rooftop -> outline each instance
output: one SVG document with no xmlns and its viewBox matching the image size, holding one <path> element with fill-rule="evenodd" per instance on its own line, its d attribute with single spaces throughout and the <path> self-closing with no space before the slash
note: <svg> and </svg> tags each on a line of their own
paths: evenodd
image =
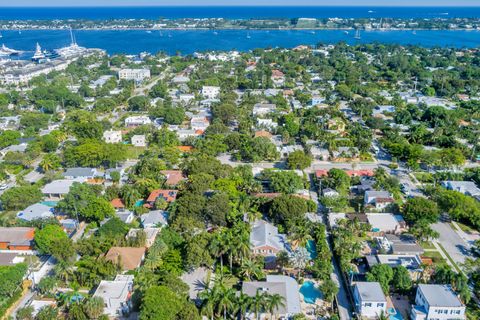
<svg viewBox="0 0 480 320">
<path fill-rule="evenodd" d="M 361 298 L 363 302 L 369 302 L 367 301 L 376 302 L 382 302 L 380 301 L 386 302 L 386 298 L 379 283 L 377 282 L 356 282 L 355 285 Z"/>
<path fill-rule="evenodd" d="M 422 293 L 425 299 L 430 306 L 447 307 L 462 307 L 463 305 L 459 299 L 454 293 L 451 288 L 446 285 L 430 284 L 419 284 L 418 288 Z"/>
</svg>

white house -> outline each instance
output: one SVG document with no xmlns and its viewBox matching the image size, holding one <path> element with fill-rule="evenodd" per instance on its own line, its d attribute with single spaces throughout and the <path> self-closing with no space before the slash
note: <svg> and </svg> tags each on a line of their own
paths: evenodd
<svg viewBox="0 0 480 320">
<path fill-rule="evenodd" d="M 412 307 L 410 315 L 411 319 L 416 320 L 462 320 L 466 319 L 465 310 L 465 306 L 459 299 L 449 286 L 445 285 L 431 284 L 419 284 L 416 295 L 415 303 Z"/>
<path fill-rule="evenodd" d="M 271 265 L 275 263 L 277 253 L 281 251 L 287 251 L 289 250 L 286 237 L 284 234 L 278 234 L 278 228 L 274 226 L 274 225 L 263 220 L 258 220 L 254 222 L 250 235 L 250 243 L 251 249 L 253 254 L 260 255 L 265 257 L 265 263 Z"/>
<path fill-rule="evenodd" d="M 46 205 L 39 203 L 37 203 L 32 205 L 17 213 L 17 218 L 27 221 L 31 221 L 41 219 L 51 218 L 54 216 L 53 213 L 53 208 L 50 207 Z"/>
<path fill-rule="evenodd" d="M 392 194 L 386 191 L 380 191 L 370 190 L 365 192 L 364 199 L 364 204 L 367 205 L 371 205 L 380 210 L 380 209 L 384 209 L 389 205 L 393 203 L 394 201 Z"/>
<path fill-rule="evenodd" d="M 145 125 L 148 125 L 152 123 L 152 122 L 148 116 L 142 115 L 144 116 L 131 116 L 126 118 L 125 121 L 125 126 L 130 127 Z"/>
<path fill-rule="evenodd" d="M 146 147 L 146 139 L 145 135 L 133 135 L 131 139 L 131 143 L 133 146 L 140 147 Z"/>
<path fill-rule="evenodd" d="M 462 194 L 474 197 L 476 196 L 480 196 L 480 190 L 474 182 L 470 181 L 442 181 L 442 186 L 449 190 L 453 190 L 462 193 Z"/>
<path fill-rule="evenodd" d="M 220 93 L 220 87 L 214 86 L 203 86 L 201 92 L 202 96 L 208 99 L 216 99 L 219 97 Z"/>
<path fill-rule="evenodd" d="M 257 116 L 260 115 L 265 115 L 269 113 L 274 112 L 276 109 L 276 105 L 274 104 L 258 103 L 254 105 L 253 110 L 253 114 Z"/>
<path fill-rule="evenodd" d="M 103 132 L 103 138 L 106 143 L 118 143 L 122 142 L 122 132 L 120 131 L 110 130 Z"/>
<path fill-rule="evenodd" d="M 371 227 L 372 227 L 372 231 L 377 232 L 381 232 L 394 234 L 398 234 L 402 231 L 405 226 L 405 223 L 401 216 L 396 216 L 391 213 L 366 213 L 367 220 Z"/>
<path fill-rule="evenodd" d="M 93 296 L 102 298 L 104 302 L 104 313 L 112 317 L 118 317 L 129 313 L 132 307 L 130 300 L 133 290 L 133 275 L 117 275 L 113 281 L 102 280 L 96 290 Z"/>
<path fill-rule="evenodd" d="M 133 80 L 137 82 L 141 82 L 145 80 L 146 79 L 150 78 L 150 70 L 148 69 L 123 69 L 118 72 L 118 75 L 119 79 L 129 80 Z"/>
<path fill-rule="evenodd" d="M 380 314 L 385 313 L 386 315 L 387 307 L 387 301 L 385 296 L 379 283 L 377 282 L 356 282 L 354 285 L 354 289 L 353 296 L 355 303 L 355 307 L 357 311 L 362 317 L 375 319 L 379 317 Z"/>
</svg>

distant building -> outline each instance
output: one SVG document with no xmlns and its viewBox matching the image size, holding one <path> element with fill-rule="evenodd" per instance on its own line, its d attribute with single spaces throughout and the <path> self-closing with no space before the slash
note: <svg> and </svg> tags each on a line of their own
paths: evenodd
<svg viewBox="0 0 480 320">
<path fill-rule="evenodd" d="M 102 280 L 92 296 L 95 297 L 99 297 L 103 299 L 104 303 L 104 313 L 111 317 L 118 318 L 129 313 L 132 309 L 131 297 L 133 292 L 133 275 L 117 275 L 113 281 Z"/>
<path fill-rule="evenodd" d="M 133 135 L 131 139 L 131 144 L 136 147 L 146 147 L 147 143 L 146 144 L 146 139 L 145 135 Z"/>
<path fill-rule="evenodd" d="M 79 180 L 69 179 L 65 179 L 63 180 L 55 180 L 45 185 L 41 190 L 43 195 L 49 200 L 59 200 L 63 198 L 69 192 L 70 188 L 75 182 L 80 183 L 82 182 Z"/>
<path fill-rule="evenodd" d="M 157 200 L 157 199 L 161 198 L 167 202 L 169 203 L 175 201 L 178 191 L 176 190 L 162 189 L 158 189 L 153 191 L 152 191 L 146 201 L 146 203 L 151 206 L 149 207 L 154 207 L 154 205 Z"/>
<path fill-rule="evenodd" d="M 371 319 L 376 319 L 382 314 L 387 314 L 387 301 L 385 296 L 379 283 L 377 282 L 356 282 L 354 285 L 354 289 L 353 296 L 355 304 L 355 308 L 358 313 L 363 317 Z"/>
<path fill-rule="evenodd" d="M 146 237 L 145 246 L 146 248 L 150 248 L 154 243 L 157 235 L 160 231 L 162 229 L 158 228 L 145 228 L 143 229 L 134 228 L 130 229 L 126 237 L 128 239 L 132 238 L 136 238 L 138 233 L 141 231 L 145 232 Z"/>
<path fill-rule="evenodd" d="M 133 80 L 136 82 L 142 82 L 146 79 L 150 78 L 151 74 L 149 69 L 123 69 L 118 72 L 119 79 L 129 80 Z"/>
<path fill-rule="evenodd" d="M 219 98 L 220 94 L 220 87 L 214 86 L 203 86 L 201 91 L 201 95 L 206 98 L 209 99 L 215 99 Z"/>
<path fill-rule="evenodd" d="M 124 122 L 125 122 L 125 126 L 130 127 L 134 127 L 143 125 L 147 125 L 152 124 L 152 122 L 148 116 L 142 115 L 144 116 L 131 116 L 126 118 Z"/>
<path fill-rule="evenodd" d="M 265 115 L 269 113 L 274 112 L 276 109 L 276 105 L 274 104 L 258 103 L 254 105 L 253 110 L 253 114 L 257 116 L 260 115 Z"/>
<path fill-rule="evenodd" d="M 145 248 L 125 247 L 112 247 L 105 256 L 105 259 L 115 264 L 119 264 L 121 269 L 124 271 L 128 271 L 133 270 L 139 267 L 144 259 L 145 255 Z"/>
<path fill-rule="evenodd" d="M 63 173 L 63 177 L 65 177 L 65 179 L 82 179 L 86 180 L 88 179 L 92 179 L 100 175 L 95 168 L 80 167 L 76 167 L 74 168 L 69 168 Z"/>
<path fill-rule="evenodd" d="M 110 131 L 105 131 L 103 134 L 103 138 L 106 143 L 118 143 L 122 142 L 122 132 L 120 131 L 108 130 Z"/>
<path fill-rule="evenodd" d="M 410 316 L 412 320 L 462 320 L 466 319 L 465 310 L 465 306 L 459 299 L 449 286 L 445 285 L 431 284 L 419 284 L 418 287 L 415 300 L 415 305 L 412 306 Z"/>
<path fill-rule="evenodd" d="M 161 210 L 154 210 L 142 215 L 141 216 L 140 218 L 142 227 L 146 229 L 147 228 L 155 228 L 162 227 L 167 225 L 168 212 Z"/>
<path fill-rule="evenodd" d="M 474 182 L 470 181 L 442 181 L 442 186 L 449 190 L 453 190 L 472 197 L 480 196 L 480 190 Z"/>
<path fill-rule="evenodd" d="M 182 171 L 180 170 L 162 170 L 161 172 L 166 178 L 166 179 L 165 183 L 169 186 L 175 186 L 186 179 L 183 175 Z"/>
<path fill-rule="evenodd" d="M 394 215 L 390 213 L 368 213 L 366 214 L 368 222 L 372 226 L 371 232 L 381 232 L 385 233 L 398 234 L 405 229 L 405 224 L 403 220 L 401 221 Z"/>
</svg>

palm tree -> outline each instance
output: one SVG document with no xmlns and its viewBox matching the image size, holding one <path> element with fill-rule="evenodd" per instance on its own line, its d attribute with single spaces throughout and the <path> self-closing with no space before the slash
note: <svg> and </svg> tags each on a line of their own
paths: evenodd
<svg viewBox="0 0 480 320">
<path fill-rule="evenodd" d="M 85 302 L 83 307 L 84 311 L 89 318 L 90 319 L 96 319 L 98 318 L 103 314 L 104 310 L 104 302 L 102 298 L 100 297 L 91 297 Z"/>
<path fill-rule="evenodd" d="M 290 237 L 289 237 L 292 244 L 293 248 L 297 248 L 298 246 L 305 247 L 308 241 L 312 239 L 311 233 L 311 229 L 309 224 L 305 222 L 299 224 L 295 224 L 291 229 L 290 233 Z"/>
<path fill-rule="evenodd" d="M 260 314 L 265 308 L 266 302 L 266 298 L 264 293 L 259 290 L 258 289 L 254 297 L 253 298 L 251 306 L 253 310 L 255 319 L 259 320 L 258 319 L 258 318 Z"/>
<path fill-rule="evenodd" d="M 246 313 L 249 309 L 252 303 L 253 298 L 247 295 L 242 292 L 241 291 L 237 298 L 236 302 L 238 313 L 240 317 L 241 320 L 243 320 L 246 315 Z"/>
<path fill-rule="evenodd" d="M 210 250 L 212 251 L 213 255 L 220 259 L 221 269 L 221 273 L 223 273 L 223 256 L 227 251 L 228 250 L 225 242 L 224 232 L 220 231 L 216 232 L 210 244 Z"/>
<path fill-rule="evenodd" d="M 276 317 L 275 312 L 281 307 L 285 307 L 284 301 L 284 297 L 279 294 L 271 294 L 267 295 L 266 296 L 266 308 L 269 312 L 270 314 L 274 316 L 273 319 L 277 318 Z"/>
<path fill-rule="evenodd" d="M 245 259 L 241 265 L 240 270 L 241 275 L 244 279 L 248 279 L 250 282 L 252 279 L 252 277 L 258 279 L 264 276 L 263 275 L 263 274 L 261 265 L 257 261 L 249 259 L 246 260 Z"/>
<path fill-rule="evenodd" d="M 235 294 L 235 290 L 232 288 L 221 288 L 220 293 L 218 300 L 218 307 L 222 312 L 223 310 L 223 318 L 226 319 L 227 313 L 227 311 L 232 310 L 234 306 Z"/>
</svg>

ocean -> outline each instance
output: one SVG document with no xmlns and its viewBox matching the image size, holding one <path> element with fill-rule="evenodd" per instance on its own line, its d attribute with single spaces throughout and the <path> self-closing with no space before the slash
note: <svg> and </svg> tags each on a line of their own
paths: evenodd
<svg viewBox="0 0 480 320">
<path fill-rule="evenodd" d="M 415 35 L 412 31 L 374 31 L 362 32 L 360 40 L 355 39 L 353 30 L 346 34 L 340 30 L 324 30 L 318 31 L 298 30 L 216 30 L 217 34 L 209 30 L 191 30 L 153 31 L 149 33 L 143 30 L 100 31 L 96 30 L 79 30 L 74 32 L 78 44 L 85 47 L 105 49 L 109 54 L 138 54 L 142 52 L 156 53 L 161 51 L 172 55 L 178 53 L 184 54 L 212 50 L 233 50 L 246 51 L 258 48 L 267 48 L 272 47 L 290 48 L 300 45 L 334 44 L 342 41 L 349 44 L 368 43 L 384 43 L 406 45 L 419 45 L 427 47 L 445 46 L 461 48 L 472 48 L 480 46 L 480 31 L 417 30 Z M 63 47 L 70 44 L 70 35 L 68 30 L 25 30 L 20 33 L 16 31 L 2 31 L 3 37 L 0 41 L 9 47 L 19 50 L 26 51 L 23 57 L 32 55 L 37 41 L 44 49 L 53 49 Z"/>
<path fill-rule="evenodd" d="M 210 18 L 221 17 L 231 19 L 270 18 L 297 18 L 301 17 L 320 18 L 340 17 L 345 18 L 366 18 L 371 17 L 382 18 L 423 18 L 446 17 L 480 17 L 480 7 L 365 7 L 341 7 L 337 6 L 319 7 L 301 6 L 297 7 L 273 6 L 208 6 L 198 7 L 192 6 L 174 7 L 99 7 L 91 8 L 87 7 L 37 8 L 13 8 L 0 6 L 0 19 L 6 20 L 23 19 L 113 19 L 136 18 L 155 19 L 160 17 L 169 18 Z"/>
<path fill-rule="evenodd" d="M 462 48 L 471 48 L 478 47 L 480 43 L 480 31 L 417 30 L 415 35 L 412 31 L 391 30 L 387 31 L 363 31 L 360 40 L 355 39 L 352 30 L 348 34 L 340 30 L 224 30 L 216 30 L 216 34 L 210 30 L 168 30 L 148 32 L 144 30 L 74 30 L 75 36 L 80 46 L 105 49 L 109 54 L 137 54 L 141 52 L 157 53 L 161 51 L 171 54 L 179 53 L 184 54 L 212 50 L 234 50 L 247 51 L 252 49 L 273 47 L 290 48 L 300 45 L 334 44 L 341 41 L 351 44 L 374 42 L 405 45 L 420 45 L 428 47 L 447 46 Z M 480 17 L 480 7 L 420 7 L 414 8 L 400 7 L 250 7 L 116 7 L 114 8 L 0 8 L 0 19 L 80 19 L 146 18 L 213 17 L 238 18 L 245 19 L 267 17 L 312 17 L 316 18 L 327 17 L 400 17 L 404 18 L 433 17 Z M 26 52 L 21 58 L 30 57 L 37 42 L 45 49 L 56 49 L 70 44 L 70 33 L 66 30 L 27 30 L 17 31 L 1 31 L 3 36 L 0 41 L 9 47 Z"/>
</svg>

